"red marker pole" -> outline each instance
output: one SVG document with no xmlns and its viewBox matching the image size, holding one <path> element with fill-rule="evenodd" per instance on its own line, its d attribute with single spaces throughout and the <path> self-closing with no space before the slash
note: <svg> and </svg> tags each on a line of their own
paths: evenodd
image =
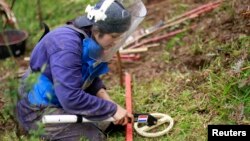
<svg viewBox="0 0 250 141">
<path fill-rule="evenodd" d="M 125 86 L 126 102 L 126 108 L 129 113 L 132 113 L 132 97 L 131 82 L 131 76 L 130 74 L 126 72 L 125 75 Z M 133 123 L 128 123 L 126 126 L 126 141 L 133 141 Z"/>
</svg>

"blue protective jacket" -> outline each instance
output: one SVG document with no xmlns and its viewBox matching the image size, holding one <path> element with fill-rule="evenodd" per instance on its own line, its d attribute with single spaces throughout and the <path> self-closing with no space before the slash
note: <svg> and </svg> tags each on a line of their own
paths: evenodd
<svg viewBox="0 0 250 141">
<path fill-rule="evenodd" d="M 52 105 L 50 104 L 56 105 L 61 107 L 61 105 L 56 96 L 53 84 L 44 74 L 40 74 L 37 79 L 37 83 L 35 83 L 33 87 L 30 91 L 28 95 L 29 102 L 35 105 L 44 105 L 42 106 L 48 105 Z M 105 62 L 98 63 L 97 61 L 90 58 L 89 55 L 89 49 L 92 47 L 88 45 L 91 39 L 89 38 L 83 40 L 82 50 L 82 74 L 83 74 L 82 78 L 83 84 L 82 88 L 85 89 L 89 86 L 90 86 L 94 79 L 100 75 L 107 73 L 109 71 L 108 64 Z M 97 43 L 96 46 L 98 46 Z"/>
<path fill-rule="evenodd" d="M 93 43 L 93 39 L 89 38 L 83 40 L 82 51 L 82 72 L 83 76 L 82 77 L 83 84 L 82 88 L 85 89 L 90 86 L 94 79 L 99 76 L 105 74 L 109 71 L 108 64 L 105 62 L 98 62 L 94 60 L 89 57 L 89 51 L 91 48 L 91 46 L 89 46 L 90 42 Z M 52 105 L 50 104 L 56 105 L 61 107 L 61 105 L 57 98 L 56 94 L 55 93 L 53 83 L 43 74 L 42 74 L 38 76 L 37 81 L 29 92 L 28 97 L 29 102 L 35 105 L 44 105 L 42 106 L 48 105 Z M 91 44 L 93 47 L 93 45 L 98 47 L 100 45 L 95 44 Z"/>
</svg>

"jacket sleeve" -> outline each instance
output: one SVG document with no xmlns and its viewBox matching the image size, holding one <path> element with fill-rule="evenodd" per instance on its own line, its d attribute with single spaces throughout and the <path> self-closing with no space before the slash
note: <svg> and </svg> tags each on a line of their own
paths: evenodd
<svg viewBox="0 0 250 141">
<path fill-rule="evenodd" d="M 81 54 L 77 53 L 70 50 L 61 50 L 51 55 L 49 61 L 51 69 L 55 90 L 56 95 L 59 101 L 63 108 L 66 112 L 74 114 L 83 115 L 87 118 L 94 120 L 102 120 L 111 117 L 115 114 L 117 108 L 116 104 L 110 102 L 97 97 L 90 94 L 81 89 L 82 84 L 83 84 L 82 80 L 81 63 Z M 102 82 L 98 78 L 91 87 L 98 87 L 93 91 L 89 90 L 89 92 L 94 93 L 103 86 Z"/>
</svg>

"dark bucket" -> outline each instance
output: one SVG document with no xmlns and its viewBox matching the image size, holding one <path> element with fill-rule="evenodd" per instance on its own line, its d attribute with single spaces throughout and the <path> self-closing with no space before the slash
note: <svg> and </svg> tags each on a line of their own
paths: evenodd
<svg viewBox="0 0 250 141">
<path fill-rule="evenodd" d="M 0 59 L 3 59 L 11 56 L 12 55 L 16 57 L 20 56 L 20 55 L 24 54 L 26 46 L 26 41 L 28 37 L 28 33 L 26 31 L 11 29 L 13 30 L 6 30 L 2 32 L 0 32 Z M 11 50 L 11 54 L 10 52 Z"/>
</svg>

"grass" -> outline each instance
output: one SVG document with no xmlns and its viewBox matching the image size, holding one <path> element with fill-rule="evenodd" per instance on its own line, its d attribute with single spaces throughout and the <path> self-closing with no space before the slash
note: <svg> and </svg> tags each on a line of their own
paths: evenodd
<svg viewBox="0 0 250 141">
<path fill-rule="evenodd" d="M 197 72 L 183 73 L 172 71 L 166 72 L 164 76 L 156 78 L 149 83 L 144 83 L 135 79 L 133 85 L 133 105 L 134 112 L 139 112 L 152 113 L 157 112 L 169 114 L 175 121 L 174 127 L 170 133 L 164 137 L 152 139 L 144 138 L 136 134 L 134 136 L 134 140 L 138 141 L 143 140 L 171 141 L 173 140 L 198 141 L 207 139 L 207 125 L 212 124 L 249 124 L 249 110 L 250 96 L 249 98 L 250 91 L 249 84 L 245 84 L 244 80 L 249 77 L 250 70 L 243 71 L 237 76 L 230 76 L 227 72 L 229 71 L 224 69 L 217 73 L 207 70 L 212 68 L 208 68 Z M 117 88 L 114 87 L 115 91 L 110 91 L 114 98 L 124 103 L 125 102 L 120 100 L 125 98 L 123 91 L 117 95 Z M 239 87 L 240 82 L 243 83 L 244 86 Z M 246 66 L 250 64 L 250 62 L 246 62 Z M 191 79 L 191 82 L 186 80 Z M 197 79 L 203 79 L 201 80 L 195 80 Z"/>
<path fill-rule="evenodd" d="M 134 140 L 138 141 L 142 140 L 173 141 L 183 140 L 188 141 L 196 141 L 207 140 L 207 125 L 214 124 L 250 124 L 250 96 L 249 77 L 250 70 L 249 68 L 250 62 L 246 54 L 250 54 L 249 46 L 250 40 L 249 36 L 243 35 L 240 36 L 227 42 L 220 42 L 216 40 L 203 39 L 208 37 L 198 31 L 193 39 L 190 54 L 193 55 L 199 54 L 206 55 L 209 53 L 214 54 L 211 61 L 205 66 L 194 71 L 188 70 L 185 72 L 180 72 L 177 70 L 169 70 L 165 72 L 165 74 L 159 77 L 155 77 L 150 83 L 146 83 L 141 79 L 133 81 L 133 107 L 135 112 L 159 112 L 169 114 L 175 121 L 174 127 L 170 133 L 163 137 L 151 139 L 142 137 L 134 133 Z M 185 34 L 179 34 L 179 35 L 170 39 L 166 45 L 164 55 L 157 58 L 170 64 L 169 55 L 173 48 L 186 45 L 182 40 Z M 232 12 L 232 8 L 227 11 Z M 231 56 L 228 58 L 227 53 Z M 219 53 L 217 52 L 219 48 Z"/>
<path fill-rule="evenodd" d="M 175 48 L 190 45 L 190 56 L 213 54 L 211 61 L 196 70 L 188 70 L 184 71 L 169 69 L 162 75 L 149 81 L 144 81 L 148 78 L 133 78 L 133 108 L 134 112 L 147 113 L 151 113 L 156 112 L 168 114 L 174 119 L 175 123 L 173 128 L 167 135 L 157 138 L 145 138 L 139 135 L 134 132 L 134 141 L 179 141 L 183 140 L 188 141 L 203 141 L 207 140 L 207 125 L 212 124 L 250 124 L 250 82 L 249 78 L 250 74 L 250 67 L 249 54 L 250 38 L 246 35 L 241 35 L 226 42 L 221 42 L 208 36 L 200 31 L 196 31 L 194 36 L 190 35 L 193 41 L 189 44 L 184 42 L 183 38 L 190 34 L 188 33 L 182 33 L 170 39 L 166 45 L 162 55 L 157 58 L 171 65 L 170 53 Z M 68 19 L 71 19 L 83 12 L 83 8 L 88 1 L 55 1 L 43 0 L 42 5 L 44 19 L 49 26 L 53 28 L 64 22 Z M 16 2 L 14 12 L 18 18 L 18 22 L 21 29 L 26 29 L 30 34 L 28 46 L 31 50 L 42 33 L 42 31 L 39 27 L 39 22 L 37 21 L 35 1 L 29 2 L 22 0 Z M 17 81 L 14 75 L 8 78 L 8 83 L 0 83 L 0 89 L 4 91 L 6 104 L 12 100 L 6 95 L 15 95 L 17 92 Z M 0 139 L 4 141 L 14 140 L 18 140 L 16 134 L 11 128 L 7 128 L 10 123 L 7 119 L 9 114 L 6 114 L 4 118 L 0 119 L 0 123 L 6 125 L 7 131 L 0 133 Z M 108 89 L 108 91 L 115 101 L 121 105 L 125 105 L 125 90 L 117 85 Z M 3 72 L 9 71 L 16 74 L 16 62 L 10 59 L 4 61 L 0 61 L 0 71 Z M 229 13 L 229 15 L 235 16 L 229 2 L 221 8 L 209 14 L 210 18 L 222 12 Z M 124 140 L 124 133 L 116 133 L 109 136 L 110 141 Z M 188 5 L 183 4 L 179 10 L 174 12 L 181 13 L 187 9 Z M 30 137 L 20 136 L 21 140 L 31 140 Z M 179 0 L 175 1 L 170 1 L 175 4 L 183 2 Z M 37 138 L 32 138 L 32 140 L 38 140 Z M 61 5 L 59 9 L 57 5 Z M 26 7 L 30 7 L 29 11 Z"/>
</svg>

